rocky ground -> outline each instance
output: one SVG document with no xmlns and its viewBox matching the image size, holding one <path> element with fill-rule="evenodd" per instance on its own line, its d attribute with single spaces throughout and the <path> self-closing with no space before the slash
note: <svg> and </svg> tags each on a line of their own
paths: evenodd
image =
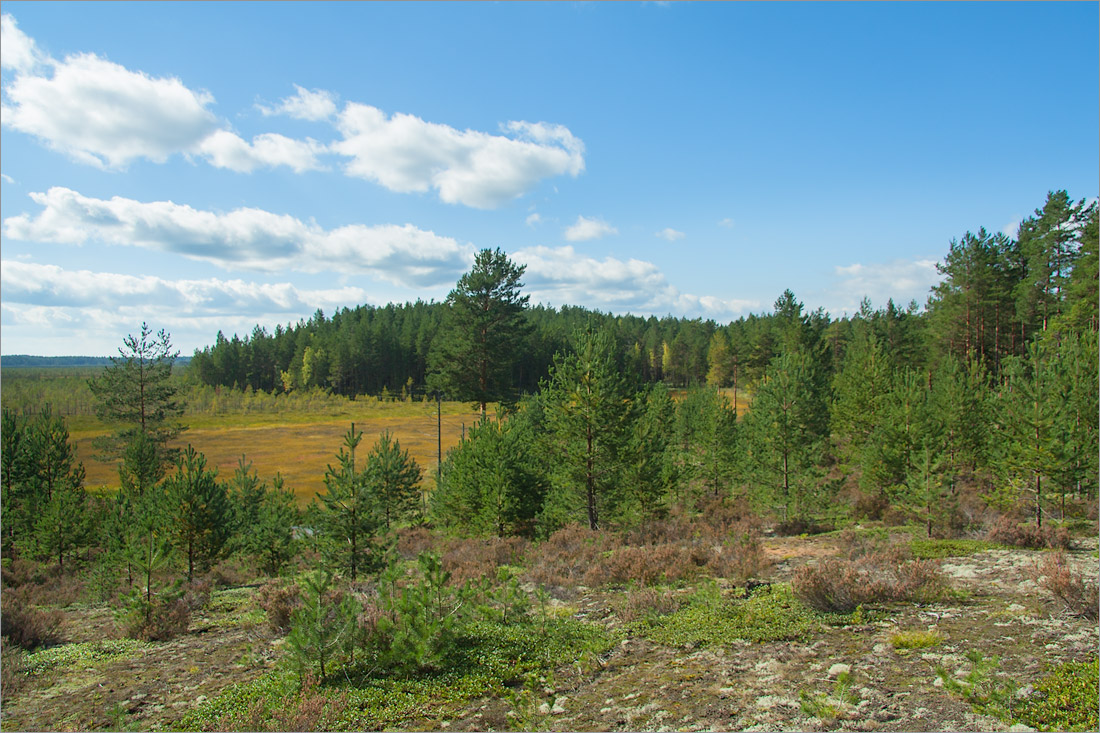
<svg viewBox="0 0 1100 733">
<path fill-rule="evenodd" d="M 980 666 L 971 686 L 1009 684 L 1015 700 L 1027 696 L 1035 679 L 1060 662 L 1095 659 L 1100 638 L 1096 622 L 1073 616 L 1035 582 L 1035 567 L 1042 553 L 1024 550 L 990 550 L 939 561 L 957 591 L 950 601 L 931 605 L 897 604 L 874 609 L 861 624 L 822 628 L 803 641 L 669 647 L 630 633 L 606 656 L 562 667 L 520 697 L 479 699 L 459 709 L 433 712 L 408 723 L 408 728 L 439 730 L 841 730 L 864 731 L 959 730 L 1027 730 L 978 713 L 936 673 L 939 667 L 958 680 Z M 203 616 L 194 618 L 189 633 L 168 642 L 140 645 L 115 657 L 99 658 L 90 650 L 27 679 L 21 690 L 5 691 L 0 723 L 4 730 L 170 729 L 185 711 L 220 693 L 228 684 L 254 679 L 278 660 L 284 639 L 270 633 L 253 603 L 251 587 L 219 591 Z M 775 561 L 772 577 L 781 582 L 798 566 L 838 551 L 834 538 L 766 539 L 765 548 Z M 73 650 L 94 649 L 94 643 L 112 634 L 114 619 L 104 608 L 73 607 L 65 610 Z M 585 620 L 615 628 L 623 626 L 612 611 L 611 591 L 588 591 L 568 604 L 568 611 Z M 1084 538 L 1068 556 L 1073 569 L 1094 580 L 1100 573 L 1096 538 Z M 924 649 L 895 649 L 894 635 L 913 630 L 937 632 L 939 643 Z"/>
</svg>

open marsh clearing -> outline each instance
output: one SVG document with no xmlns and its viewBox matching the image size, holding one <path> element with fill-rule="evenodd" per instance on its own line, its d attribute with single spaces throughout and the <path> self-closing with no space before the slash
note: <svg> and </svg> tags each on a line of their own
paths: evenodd
<svg viewBox="0 0 1100 733">
<path fill-rule="evenodd" d="M 419 464 L 426 477 L 435 471 L 437 463 L 437 419 L 435 403 L 371 403 L 348 402 L 348 408 L 340 414 L 243 415 L 213 419 L 189 419 L 190 426 L 175 443 L 181 447 L 191 444 L 206 457 L 209 466 L 216 467 L 222 480 L 232 477 L 242 453 L 262 479 L 269 482 L 278 471 L 303 505 L 324 489 L 324 477 L 327 465 L 335 463 L 335 457 L 352 422 L 363 435 L 361 446 L 364 456 L 382 432 L 388 430 Z M 78 455 L 85 465 L 88 487 L 118 487 L 117 463 L 95 460 L 94 439 L 104 433 L 100 427 L 71 430 Z M 479 416 L 464 403 L 443 403 L 441 441 L 444 454 L 460 442 L 463 430 L 477 423 Z"/>
<path fill-rule="evenodd" d="M 782 585 L 795 569 L 836 552 L 835 536 L 764 539 L 764 551 L 774 562 L 767 576 L 774 585 L 754 591 L 755 606 L 727 581 L 719 579 L 712 593 L 753 612 L 738 616 L 741 626 L 695 624 L 689 636 L 675 625 L 680 611 L 651 622 L 621 617 L 629 587 L 561 588 L 549 602 L 552 616 L 582 624 L 602 637 L 600 651 L 562 660 L 531 678 L 461 685 L 434 697 L 408 692 L 404 700 L 380 702 L 339 680 L 311 693 L 332 703 L 356 729 L 447 730 L 840 730 L 863 731 L 960 730 L 1031 730 L 1017 719 L 996 716 L 988 705 L 975 707 L 937 673 L 938 669 L 974 692 L 973 702 L 1000 700 L 1017 714 L 1036 693 L 1036 682 L 1063 663 L 1095 663 L 1099 638 L 1096 622 L 1071 615 L 1036 582 L 1035 569 L 1044 552 L 1017 549 L 984 551 L 936 560 L 953 587 L 945 601 L 927 604 L 893 603 L 868 608 L 844 618 L 814 618 L 792 635 L 766 628 L 765 616 L 781 609 L 803 614 Z M 131 643 L 111 654 L 101 640 L 117 635 L 108 609 L 79 605 L 63 609 L 69 644 L 30 655 L 23 688 L 4 700 L 3 730 L 154 729 L 243 727 L 270 693 L 297 695 L 293 674 L 279 661 L 285 655 L 285 638 L 268 630 L 251 586 L 216 590 L 208 607 L 195 616 L 187 633 L 169 642 Z M 1089 579 L 1099 574 L 1096 537 L 1084 537 L 1066 554 L 1071 567 Z M 667 588 L 669 595 L 685 598 L 699 592 L 703 580 Z M 340 723 L 320 717 L 297 720 L 326 729 Z"/>
</svg>

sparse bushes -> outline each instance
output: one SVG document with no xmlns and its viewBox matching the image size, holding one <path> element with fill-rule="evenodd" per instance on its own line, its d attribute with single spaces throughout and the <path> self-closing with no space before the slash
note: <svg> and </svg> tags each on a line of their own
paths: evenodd
<svg viewBox="0 0 1100 733">
<path fill-rule="evenodd" d="M 792 588 L 797 598 L 818 611 L 848 614 L 862 604 L 902 601 L 930 602 L 942 597 L 948 585 L 936 563 L 926 560 L 900 560 L 894 552 L 881 552 L 867 555 L 855 560 L 827 558 L 814 565 L 798 568 L 792 579 Z"/>
<path fill-rule="evenodd" d="M 126 637 L 146 641 L 167 641 L 187 632 L 191 618 L 191 610 L 186 600 L 175 594 L 167 594 L 157 597 L 150 601 L 142 594 L 131 596 L 131 601 L 122 616 L 122 631 Z"/>
<path fill-rule="evenodd" d="M 300 591 L 297 585 L 279 581 L 272 581 L 262 585 L 257 594 L 257 604 L 265 612 L 270 630 L 275 633 L 284 634 L 290 632 L 292 615 L 301 605 Z"/>
<path fill-rule="evenodd" d="M 1079 574 L 1073 572 L 1070 568 L 1064 553 L 1060 552 L 1045 556 L 1035 567 L 1034 574 L 1039 585 L 1064 603 L 1067 609 L 1073 614 L 1096 620 L 1100 614 L 1100 595 L 1097 583 L 1087 581 Z"/>
<path fill-rule="evenodd" d="M 1070 549 L 1072 542 L 1069 532 L 1063 527 L 1052 527 L 1048 525 L 1041 528 L 1029 523 L 1022 524 L 1009 514 L 999 517 L 987 533 L 987 540 L 1001 544 L 1033 549 L 1043 549 L 1047 548 L 1062 549 Z"/>
<path fill-rule="evenodd" d="M 56 610 L 50 611 L 41 609 L 31 603 L 28 592 L 22 588 L 6 589 L 0 599 L 0 615 L 2 615 L 2 634 L 13 644 L 27 650 L 62 642 L 62 614 Z"/>
<path fill-rule="evenodd" d="M 661 590 L 651 587 L 642 587 L 628 590 L 621 596 L 612 601 L 611 607 L 617 618 L 625 624 L 631 624 L 637 621 L 646 621 L 675 612 L 681 607 L 681 601 L 672 590 L 666 588 Z"/>
</svg>

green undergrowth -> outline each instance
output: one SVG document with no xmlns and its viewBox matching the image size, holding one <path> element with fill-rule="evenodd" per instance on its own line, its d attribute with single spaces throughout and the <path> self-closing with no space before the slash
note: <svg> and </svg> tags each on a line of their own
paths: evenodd
<svg viewBox="0 0 1100 733">
<path fill-rule="evenodd" d="M 27 655 L 24 665 L 25 672 L 29 675 L 38 674 L 56 669 L 81 668 L 126 658 L 131 658 L 139 656 L 152 646 L 148 643 L 132 639 L 110 639 L 64 645 L 40 650 Z"/>
<path fill-rule="evenodd" d="M 638 627 L 638 632 L 656 642 L 671 646 L 727 644 L 739 640 L 759 643 L 785 640 L 804 639 L 821 628 L 823 623 L 838 624 L 861 622 L 855 615 L 818 614 L 795 598 L 787 584 L 778 584 L 758 589 L 746 598 L 725 597 L 714 584 L 705 584 L 696 591 L 685 607 L 665 616 L 646 620 Z M 865 617 L 862 609 L 856 612 Z"/>
<path fill-rule="evenodd" d="M 615 646 L 619 636 L 598 626 L 571 619 L 550 618 L 509 624 L 478 622 L 454 642 L 435 671 L 395 676 L 368 667 L 352 667 L 332 675 L 324 685 L 306 685 L 300 689 L 297 674 L 290 664 L 284 664 L 248 684 L 233 686 L 186 714 L 173 728 L 188 730 L 374 730 L 417 725 L 417 721 L 441 721 L 460 703 L 486 694 L 503 694 L 506 685 L 513 684 L 531 673 L 600 656 Z"/>
<path fill-rule="evenodd" d="M 1100 729 L 1098 685 L 1100 685 L 1100 661 L 1091 661 L 1067 663 L 1056 668 L 1035 683 L 1035 693 L 1014 711 L 1014 718 L 1038 730 L 1053 731 L 1095 731 Z"/>
</svg>

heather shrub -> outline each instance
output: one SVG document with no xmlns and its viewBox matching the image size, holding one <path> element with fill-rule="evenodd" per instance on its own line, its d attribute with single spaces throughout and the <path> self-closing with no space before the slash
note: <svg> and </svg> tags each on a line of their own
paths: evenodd
<svg viewBox="0 0 1100 733">
<path fill-rule="evenodd" d="M 496 576 L 498 568 L 504 565 L 521 564 L 529 544 L 527 540 L 517 537 L 508 538 L 470 539 L 451 540 L 442 555 L 443 568 L 450 574 L 451 584 L 461 584 L 469 580 L 477 580 L 484 577 L 491 578 Z"/>
<path fill-rule="evenodd" d="M 628 625 L 640 621 L 646 621 L 675 612 L 681 608 L 681 602 L 673 592 L 667 588 L 661 590 L 651 587 L 629 589 L 622 595 L 611 601 L 611 609 L 619 620 Z"/>
<path fill-rule="evenodd" d="M 739 583 L 764 573 L 770 564 L 763 550 L 759 535 L 754 528 L 743 524 L 733 530 L 732 534 L 719 544 L 711 547 L 711 551 L 705 561 L 707 569 L 715 576 L 729 579 Z"/>
<path fill-rule="evenodd" d="M 1087 581 L 1079 574 L 1073 572 L 1070 568 L 1063 552 L 1046 555 L 1035 567 L 1033 573 L 1039 585 L 1061 601 L 1072 614 L 1095 620 L 1100 616 L 1100 595 L 1097 583 Z"/>
<path fill-rule="evenodd" d="M 815 565 L 804 566 L 795 571 L 791 584 L 795 596 L 814 609 L 825 612 L 848 613 L 863 604 L 900 601 L 931 602 L 941 597 L 947 589 L 947 582 L 936 564 L 929 560 L 899 561 L 895 552 L 869 554 L 856 560 L 825 558 Z"/>
<path fill-rule="evenodd" d="M 402 558 L 407 560 L 415 558 L 424 552 L 436 550 L 438 542 L 436 537 L 427 527 L 417 526 L 404 528 L 397 531 L 396 549 Z"/>
<path fill-rule="evenodd" d="M 987 539 L 993 542 L 1011 546 L 1035 549 L 1053 548 L 1058 549 L 1070 549 L 1072 542 L 1069 532 L 1063 527 L 1052 527 L 1048 525 L 1040 528 L 1030 523 L 1019 523 L 1011 515 L 1001 515 L 987 532 Z"/>
<path fill-rule="evenodd" d="M 689 549 L 678 545 L 666 544 L 652 547 L 622 547 L 599 558 L 588 568 L 582 579 L 584 585 L 593 587 L 605 585 L 621 585 L 634 582 L 644 585 L 652 585 L 663 582 L 672 582 L 693 576 L 699 570 Z"/>
<path fill-rule="evenodd" d="M 280 581 L 272 581 L 262 585 L 256 596 L 258 605 L 266 614 L 268 625 L 272 632 L 284 635 L 290 631 L 292 614 L 301 606 L 300 590 L 296 584 Z"/>
<path fill-rule="evenodd" d="M 0 641 L 0 700 L 7 701 L 24 688 L 27 679 L 26 670 L 26 652 L 13 644 Z"/>
<path fill-rule="evenodd" d="M 62 614 L 55 610 L 43 610 L 32 603 L 25 587 L 5 590 L 0 598 L 0 616 L 2 616 L 2 634 L 13 644 L 27 650 L 62 642 Z"/>
<path fill-rule="evenodd" d="M 584 584 L 586 575 L 603 557 L 621 545 L 621 540 L 618 536 L 591 530 L 575 525 L 570 525 L 555 532 L 537 546 L 535 562 L 527 572 L 527 579 L 550 589 L 571 589 Z"/>
</svg>

